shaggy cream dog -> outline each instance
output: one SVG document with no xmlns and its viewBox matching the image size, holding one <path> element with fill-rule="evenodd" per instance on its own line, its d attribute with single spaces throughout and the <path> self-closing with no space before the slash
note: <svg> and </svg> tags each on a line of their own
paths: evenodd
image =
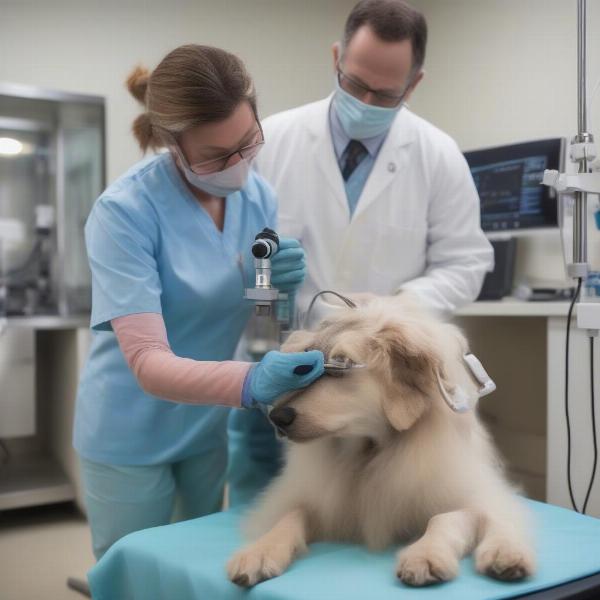
<svg viewBox="0 0 600 600">
<path fill-rule="evenodd" d="M 468 351 L 465 338 L 454 325 L 443 323 L 421 309 L 411 298 L 391 302 L 381 299 L 355 309 L 340 309 L 335 317 L 322 322 L 316 332 L 296 331 L 284 346 L 286 352 L 320 348 L 327 358 L 342 357 L 365 366 L 338 377 L 326 375 L 309 387 L 282 399 L 271 413 L 271 420 L 289 440 L 286 466 L 262 496 L 248 519 L 248 530 L 255 541 L 235 554 L 226 566 L 230 580 L 244 587 L 280 575 L 310 542 L 327 540 L 365 543 L 370 549 L 382 549 L 394 544 L 412 542 L 398 553 L 396 573 L 403 582 L 417 586 L 453 579 L 458 575 L 460 558 L 474 551 L 476 567 L 480 572 L 506 581 L 524 578 L 534 572 L 534 558 L 527 532 L 527 517 L 522 503 L 504 477 L 499 459 L 475 411 L 455 413 L 443 398 L 463 390 L 475 406 L 479 389 L 461 357 Z"/>
</svg>

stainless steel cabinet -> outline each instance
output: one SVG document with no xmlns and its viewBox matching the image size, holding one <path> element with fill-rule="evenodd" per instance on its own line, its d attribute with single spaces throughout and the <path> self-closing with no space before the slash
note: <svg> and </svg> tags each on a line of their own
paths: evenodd
<svg viewBox="0 0 600 600">
<path fill-rule="evenodd" d="M 4 310 L 10 315 L 57 314 L 65 316 L 90 311 L 90 276 L 84 244 L 84 224 L 93 203 L 105 187 L 105 113 L 104 98 L 41 90 L 27 86 L 0 83 L 0 313 Z"/>
<path fill-rule="evenodd" d="M 7 328 L 4 332 L 0 334 L 0 438 L 10 438 L 35 435 L 35 332 L 31 329 L 21 329 Z"/>
</svg>

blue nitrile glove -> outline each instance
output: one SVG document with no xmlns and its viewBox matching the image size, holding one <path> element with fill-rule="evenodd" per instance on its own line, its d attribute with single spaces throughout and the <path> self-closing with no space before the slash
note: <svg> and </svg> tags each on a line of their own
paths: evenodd
<svg viewBox="0 0 600 600">
<path fill-rule="evenodd" d="M 291 238 L 280 238 L 278 251 L 271 259 L 271 284 L 283 293 L 291 293 L 297 290 L 302 284 L 306 274 L 305 257 L 305 253 L 298 240 Z"/>
<path fill-rule="evenodd" d="M 245 380 L 242 393 L 242 406 L 249 408 L 261 404 L 270 404 L 284 393 L 308 386 L 324 373 L 324 354 L 316 349 L 311 351 L 294 353 L 286 353 L 275 351 L 268 352 L 261 361 L 250 369 Z"/>
</svg>

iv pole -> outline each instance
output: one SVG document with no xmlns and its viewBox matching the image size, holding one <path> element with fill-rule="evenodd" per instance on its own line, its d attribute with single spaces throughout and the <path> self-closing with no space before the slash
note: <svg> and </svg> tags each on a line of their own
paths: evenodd
<svg viewBox="0 0 600 600">
<path fill-rule="evenodd" d="M 571 139 L 570 152 L 570 159 L 578 165 L 578 172 L 574 174 L 560 173 L 555 170 L 545 170 L 542 183 L 554 188 L 560 193 L 571 194 L 574 198 L 573 221 L 573 252 L 572 261 L 567 266 L 568 275 L 578 281 L 578 290 L 589 273 L 587 229 L 587 194 L 600 194 L 600 173 L 590 173 L 590 164 L 596 157 L 596 150 L 593 136 L 588 130 L 587 108 L 586 63 L 587 54 L 586 39 L 586 16 L 587 0 L 577 0 L 577 37 L 578 121 L 578 133 Z M 600 329 L 600 303 L 585 301 L 585 298 L 580 300 L 577 306 L 577 323 L 579 328 L 588 330 L 591 335 L 595 335 Z"/>
<path fill-rule="evenodd" d="M 594 302 L 584 296 L 580 297 L 581 288 L 590 270 L 587 253 L 588 249 L 587 230 L 587 193 L 600 194 L 600 173 L 590 173 L 590 164 L 596 157 L 596 151 L 592 134 L 587 131 L 587 109 L 586 60 L 587 56 L 586 37 L 586 0 L 577 0 L 577 38 L 578 122 L 578 132 L 571 140 L 570 155 L 571 160 L 578 165 L 578 172 L 574 174 L 563 174 L 553 170 L 545 170 L 542 183 L 554 188 L 560 192 L 573 195 L 573 253 L 572 262 L 567 265 L 568 275 L 577 280 L 577 287 L 568 312 L 565 352 L 565 406 L 567 430 L 567 480 L 571 502 L 574 509 L 579 512 L 574 497 L 571 479 L 571 449 L 569 415 L 569 339 L 572 312 L 577 300 L 577 324 L 580 329 L 586 330 L 590 341 L 590 367 L 591 401 L 594 453 L 592 473 L 581 512 L 585 512 L 594 481 L 597 463 L 597 448 L 594 403 L 594 339 L 600 329 L 600 302 Z"/>
<path fill-rule="evenodd" d="M 591 150 L 595 155 L 592 145 L 594 141 L 592 134 L 587 131 L 587 104 L 586 65 L 587 52 L 586 41 L 586 9 L 587 0 L 578 0 L 577 13 L 577 24 L 578 34 L 577 43 L 578 61 L 577 66 L 578 88 L 578 133 L 570 143 L 580 145 L 580 152 L 572 153 L 573 160 L 579 164 L 579 173 L 588 173 L 588 157 Z M 574 197 L 575 201 L 574 208 L 573 231 L 573 262 L 569 267 L 569 276 L 574 277 L 586 277 L 590 268 L 587 262 L 587 191 L 575 191 Z"/>
</svg>

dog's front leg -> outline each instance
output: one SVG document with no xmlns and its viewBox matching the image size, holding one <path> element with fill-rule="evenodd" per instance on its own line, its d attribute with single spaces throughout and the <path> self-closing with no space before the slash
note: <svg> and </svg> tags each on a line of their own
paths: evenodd
<svg viewBox="0 0 600 600">
<path fill-rule="evenodd" d="M 492 577 L 503 580 L 518 580 L 531 575 L 535 570 L 535 560 L 534 553 L 525 531 L 525 527 L 521 522 L 524 518 L 519 507 L 515 506 L 512 514 L 500 516 L 496 514 L 485 514 L 481 516 L 480 531 L 480 540 L 475 550 L 475 562 L 477 570 Z"/>
<path fill-rule="evenodd" d="M 425 532 L 422 537 L 399 553 L 397 563 L 397 576 L 408 585 L 419 586 L 451 580 L 458 574 L 460 559 L 471 551 L 476 541 L 478 519 L 474 513 L 466 510 L 459 510 L 433 516 L 429 521 Z"/>
<path fill-rule="evenodd" d="M 252 586 L 261 581 L 280 575 L 298 554 L 305 551 L 307 546 L 306 517 L 302 510 L 296 509 L 284 515 L 275 525 L 272 529 L 253 543 L 234 554 L 227 564 L 227 570 L 230 581 L 242 586 Z"/>
</svg>

